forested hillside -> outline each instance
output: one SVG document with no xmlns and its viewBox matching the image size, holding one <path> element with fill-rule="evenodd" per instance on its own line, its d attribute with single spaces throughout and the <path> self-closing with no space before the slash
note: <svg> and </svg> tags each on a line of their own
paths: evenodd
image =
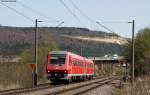
<svg viewBox="0 0 150 95">
<path fill-rule="evenodd" d="M 60 50 L 67 50 L 75 52 L 79 54 L 80 54 L 81 49 L 83 53 L 83 56 L 102 56 L 105 54 L 117 54 L 122 55 L 123 49 L 123 47 L 119 44 L 115 43 L 111 43 L 101 42 L 89 40 L 75 39 L 67 37 L 66 36 L 66 35 L 74 37 L 80 36 L 81 37 L 91 37 L 89 38 L 96 37 L 103 38 L 120 37 L 116 34 L 108 33 L 100 31 L 93 31 L 86 28 L 82 28 L 66 27 L 42 27 L 38 28 L 38 37 L 39 43 L 44 42 L 51 42 L 51 41 L 57 44 L 58 45 Z M 12 27 L 0 26 L 0 55 L 17 55 L 21 53 L 24 49 L 34 47 L 35 32 L 33 27 Z"/>
</svg>

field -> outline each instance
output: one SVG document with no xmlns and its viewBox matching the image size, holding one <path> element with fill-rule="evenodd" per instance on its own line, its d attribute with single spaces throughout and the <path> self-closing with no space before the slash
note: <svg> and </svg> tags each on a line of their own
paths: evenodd
<svg viewBox="0 0 150 95">
<path fill-rule="evenodd" d="M 31 72 L 28 67 L 23 64 L 19 63 L 0 63 L 0 90 L 6 89 L 10 89 L 23 87 L 30 86 L 32 81 L 31 78 L 32 80 Z"/>
</svg>

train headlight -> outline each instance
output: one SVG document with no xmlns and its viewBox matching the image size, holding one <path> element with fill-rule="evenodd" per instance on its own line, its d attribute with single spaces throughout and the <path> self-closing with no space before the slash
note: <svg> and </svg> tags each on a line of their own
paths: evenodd
<svg viewBox="0 0 150 95">
<path fill-rule="evenodd" d="M 64 73 L 67 74 L 68 72 L 68 70 L 64 70 Z"/>
</svg>

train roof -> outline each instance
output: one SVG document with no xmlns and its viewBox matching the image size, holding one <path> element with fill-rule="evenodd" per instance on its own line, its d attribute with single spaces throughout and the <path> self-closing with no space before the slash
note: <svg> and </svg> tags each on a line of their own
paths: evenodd
<svg viewBox="0 0 150 95">
<path fill-rule="evenodd" d="M 85 60 L 93 63 L 93 61 L 89 59 L 88 59 L 85 57 L 83 57 L 74 53 L 66 51 L 52 51 L 49 53 L 54 54 L 67 54 L 68 53 L 70 55 L 80 58 L 84 58 Z"/>
<path fill-rule="evenodd" d="M 52 51 L 49 53 L 54 54 L 67 54 L 67 51 Z"/>
</svg>

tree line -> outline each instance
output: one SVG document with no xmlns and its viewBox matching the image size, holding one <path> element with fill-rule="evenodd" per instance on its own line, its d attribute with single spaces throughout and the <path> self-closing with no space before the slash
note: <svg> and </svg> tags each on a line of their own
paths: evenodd
<svg viewBox="0 0 150 95">
<path fill-rule="evenodd" d="M 138 76 L 150 74 L 150 28 L 145 28 L 140 30 L 139 30 L 135 38 L 135 76 Z M 132 62 L 132 54 L 131 49 L 132 51 L 132 45 L 131 40 L 127 45 L 126 43 L 126 47 L 125 54 L 126 58 L 131 64 Z"/>
</svg>

